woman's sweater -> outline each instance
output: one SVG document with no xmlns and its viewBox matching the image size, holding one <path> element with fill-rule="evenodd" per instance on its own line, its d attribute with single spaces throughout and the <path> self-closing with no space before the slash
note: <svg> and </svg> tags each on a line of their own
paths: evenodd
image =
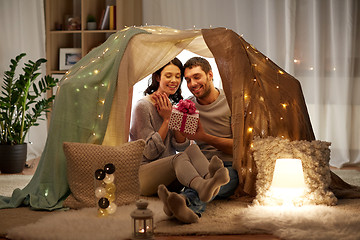
<svg viewBox="0 0 360 240">
<path fill-rule="evenodd" d="M 172 130 L 169 130 L 165 139 L 165 141 L 163 141 L 159 133 L 157 132 L 160 128 L 163 122 L 163 118 L 159 115 L 157 110 L 154 105 L 150 100 L 150 96 L 146 96 L 138 101 L 136 106 L 132 114 L 132 122 L 130 132 L 130 141 L 134 141 L 140 139 L 144 139 L 146 142 L 146 144 L 143 155 L 143 163 L 149 162 L 172 155 L 176 154 L 176 151 L 184 151 L 189 144 L 189 140 L 187 140 L 183 143 L 177 143 Z"/>
</svg>

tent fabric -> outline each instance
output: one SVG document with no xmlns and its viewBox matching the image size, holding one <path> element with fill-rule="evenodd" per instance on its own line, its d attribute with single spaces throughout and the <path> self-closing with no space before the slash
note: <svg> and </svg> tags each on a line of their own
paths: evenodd
<svg viewBox="0 0 360 240">
<path fill-rule="evenodd" d="M 108 126 L 103 145 L 120 145 L 128 140 L 129 133 L 131 102 L 128 98 L 122 96 L 126 96 L 130 97 L 132 93 L 131 87 L 138 81 L 151 74 L 177 56 L 183 49 L 187 48 L 202 54 L 212 57 L 211 53 L 206 46 L 205 42 L 201 41 L 202 38 L 201 31 L 183 31 L 160 27 L 145 27 L 143 29 L 154 34 L 140 34 L 134 37 L 129 43 L 122 59 L 119 69 L 115 98 L 114 97 Z"/>
<path fill-rule="evenodd" d="M 79 142 L 86 143 L 101 144 L 104 138 L 110 113 L 112 101 L 117 83 L 119 65 L 128 43 L 132 37 L 139 33 L 148 33 L 144 30 L 133 28 L 129 28 L 111 35 L 103 44 L 93 50 L 85 56 L 69 70 L 61 81 L 55 100 L 50 123 L 47 140 L 37 168 L 32 179 L 24 189 L 15 189 L 11 197 L 0 197 L 0 208 L 13 208 L 23 205 L 27 205 L 34 209 L 41 209 L 54 210 L 62 207 L 63 200 L 69 195 L 69 188 L 66 176 L 66 160 L 62 146 L 63 142 Z"/>
<path fill-rule="evenodd" d="M 36 209 L 44 209 L 51 210 L 61 208 L 64 200 L 69 194 L 69 188 L 66 176 L 66 161 L 62 146 L 63 142 L 77 142 L 110 145 L 119 145 L 128 141 L 131 105 L 132 87 L 135 83 L 164 65 L 185 49 L 205 57 L 214 57 L 221 76 L 225 93 L 232 112 L 234 143 L 234 167 L 239 171 L 240 183 L 237 194 L 255 195 L 256 167 L 251 155 L 251 142 L 254 136 L 278 136 L 294 140 L 313 140 L 314 136 L 300 85 L 298 81 L 268 59 L 233 31 L 223 28 L 196 30 L 179 30 L 158 26 L 130 27 L 113 34 L 101 45 L 90 52 L 69 70 L 61 81 L 55 100 L 46 144 L 36 171 L 30 183 L 23 189 L 14 190 L 12 197 L 0 197 L 0 208 L 10 208 L 26 205 Z M 340 188 L 343 184 L 338 180 Z"/>
<path fill-rule="evenodd" d="M 239 172 L 240 186 L 240 190 L 255 197 L 255 184 L 257 172 L 256 167 L 251 154 L 251 144 L 254 137 L 258 136 L 263 138 L 268 136 L 285 138 L 292 140 L 306 140 L 310 141 L 315 139 L 302 90 L 299 81 L 287 73 L 233 31 L 222 28 L 211 30 L 203 29 L 203 34 L 204 40 L 213 54 L 222 80 L 225 93 L 232 110 L 232 117 L 234 145 L 234 167 Z"/>
</svg>

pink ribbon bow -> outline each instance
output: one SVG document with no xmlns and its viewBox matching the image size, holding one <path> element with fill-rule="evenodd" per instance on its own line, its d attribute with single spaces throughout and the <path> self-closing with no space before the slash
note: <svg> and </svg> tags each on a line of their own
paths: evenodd
<svg viewBox="0 0 360 240">
<path fill-rule="evenodd" d="M 178 104 L 177 105 L 177 110 L 182 112 L 185 113 L 190 114 L 190 115 L 195 113 L 196 111 L 195 103 L 188 99 L 184 100 L 180 100 Z"/>
</svg>

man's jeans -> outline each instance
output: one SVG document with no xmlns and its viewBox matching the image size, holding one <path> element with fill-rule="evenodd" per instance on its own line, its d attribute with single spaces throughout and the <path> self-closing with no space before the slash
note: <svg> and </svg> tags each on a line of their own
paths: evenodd
<svg viewBox="0 0 360 240">
<path fill-rule="evenodd" d="M 224 164 L 228 170 L 229 172 L 230 180 L 228 184 L 221 186 L 219 192 L 211 201 L 215 198 L 218 199 L 224 199 L 229 197 L 233 195 L 237 187 L 239 182 L 238 175 L 237 171 L 230 166 L 226 166 L 225 162 Z M 202 202 L 199 197 L 197 192 L 194 190 L 190 188 L 186 188 L 181 194 L 185 196 L 186 198 L 187 206 L 192 210 L 200 217 L 202 212 L 204 212 L 206 207 L 206 202 Z"/>
</svg>

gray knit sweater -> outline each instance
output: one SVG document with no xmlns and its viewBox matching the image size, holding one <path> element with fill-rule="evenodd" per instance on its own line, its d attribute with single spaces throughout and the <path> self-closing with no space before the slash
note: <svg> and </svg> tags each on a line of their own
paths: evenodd
<svg viewBox="0 0 360 240">
<path fill-rule="evenodd" d="M 162 140 L 160 134 L 157 132 L 160 128 L 162 124 L 163 120 L 150 100 L 148 96 L 146 96 L 138 101 L 136 106 L 132 114 L 132 120 L 130 132 L 130 141 L 134 141 L 140 139 L 144 139 L 146 142 L 146 144 L 143 155 L 143 163 L 149 162 L 172 155 L 176 154 L 176 151 L 184 151 L 189 144 L 189 140 L 187 140 L 183 143 L 177 143 L 172 130 L 169 130 L 164 142 Z"/>
<path fill-rule="evenodd" d="M 193 101 L 196 107 L 199 111 L 200 119 L 204 131 L 214 136 L 225 138 L 233 138 L 231 123 L 231 112 L 229 107 L 223 90 L 219 89 L 220 94 L 216 100 L 212 103 L 207 105 L 203 105 L 199 104 L 195 97 L 192 95 L 189 99 Z M 209 160 L 213 155 L 217 155 L 219 157 L 224 161 L 232 161 L 232 155 L 226 154 L 221 151 L 217 149 L 213 146 L 200 141 L 195 142 L 198 144 L 201 150 Z"/>
</svg>

